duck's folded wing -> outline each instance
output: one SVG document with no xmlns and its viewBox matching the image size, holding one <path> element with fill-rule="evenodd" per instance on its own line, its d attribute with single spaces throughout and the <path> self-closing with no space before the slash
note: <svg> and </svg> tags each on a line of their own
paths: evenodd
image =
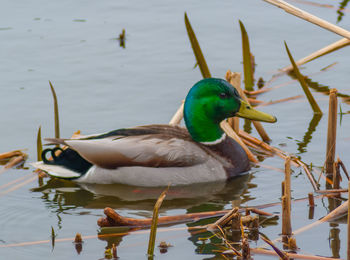
<svg viewBox="0 0 350 260">
<path fill-rule="evenodd" d="M 91 163 L 107 169 L 111 169 L 123 166 L 137 166 L 160 167 L 178 167 L 191 166 L 205 162 L 208 158 L 208 153 L 195 143 L 193 142 L 176 138 L 164 139 L 160 137 L 145 135 L 139 136 L 131 136 L 114 139 L 109 138 L 103 139 L 78 140 L 70 139 L 63 142 L 76 151 L 85 159 Z"/>
</svg>

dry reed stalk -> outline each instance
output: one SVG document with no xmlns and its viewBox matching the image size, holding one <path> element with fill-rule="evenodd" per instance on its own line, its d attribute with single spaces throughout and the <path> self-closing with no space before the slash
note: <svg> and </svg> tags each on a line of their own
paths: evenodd
<svg viewBox="0 0 350 260">
<path fill-rule="evenodd" d="M 269 165 L 261 164 L 263 163 L 258 163 L 259 166 L 266 169 L 271 170 L 278 172 L 284 173 L 284 170 L 280 168 L 274 167 Z"/>
<path fill-rule="evenodd" d="M 112 209 L 107 207 L 103 210 L 107 218 L 100 218 L 97 223 L 100 227 L 111 226 L 122 226 L 143 227 L 150 227 L 152 220 L 151 218 L 139 219 L 124 217 L 120 215 Z M 227 210 L 225 211 L 216 211 L 196 213 L 185 214 L 173 216 L 164 216 L 158 218 L 158 225 L 166 224 L 186 222 L 190 221 L 194 221 L 205 218 L 222 216 L 228 212 Z"/>
<path fill-rule="evenodd" d="M 291 174 L 291 158 L 288 156 L 285 161 L 285 195 L 287 196 L 288 202 L 289 212 L 291 209 Z"/>
<path fill-rule="evenodd" d="M 292 253 L 285 253 L 287 256 L 293 259 L 297 259 L 316 260 L 339 260 L 339 258 L 335 258 L 318 256 L 308 255 Z M 252 248 L 250 249 L 253 254 L 274 255 L 279 255 L 274 251 L 258 248 Z"/>
<path fill-rule="evenodd" d="M 220 124 L 221 127 L 227 135 L 234 139 L 235 141 L 239 143 L 247 154 L 248 157 L 251 162 L 257 163 L 258 161 L 254 155 L 249 149 L 243 142 L 240 138 L 236 133 L 226 121 L 222 121 Z"/>
<path fill-rule="evenodd" d="M 169 125 L 173 125 L 174 126 L 179 125 L 183 117 L 184 101 L 182 101 L 182 103 L 178 109 L 173 116 L 169 123 Z"/>
<path fill-rule="evenodd" d="M 309 170 L 306 164 L 299 160 L 300 159 L 295 159 L 304 170 L 304 171 L 306 174 L 311 184 L 315 191 L 318 191 L 319 190 L 318 186 L 315 181 L 313 176 Z"/>
<path fill-rule="evenodd" d="M 124 217 L 120 215 L 112 209 L 108 207 L 104 208 L 104 213 L 106 216 L 106 218 L 100 218 L 96 223 L 101 227 L 120 226 L 139 227 L 150 227 L 152 220 L 151 218 L 139 219 Z M 184 222 L 197 221 L 201 219 L 215 217 L 220 217 L 230 212 L 229 210 L 224 210 L 220 211 L 215 211 L 194 213 L 184 214 L 173 216 L 167 216 L 159 217 L 158 222 L 159 225 L 171 224 L 184 223 Z M 281 203 L 274 203 L 272 204 L 266 204 L 258 206 L 252 207 L 247 208 L 248 210 L 260 215 L 270 216 L 275 215 L 264 211 L 257 208 L 265 208 L 279 205 Z M 246 210 L 244 207 L 238 210 L 241 212 Z"/>
<path fill-rule="evenodd" d="M 274 5 L 293 15 L 312 23 L 335 33 L 348 39 L 350 39 L 350 32 L 342 28 L 313 15 L 298 8 L 281 0 L 264 0 L 264 1 Z"/>
<path fill-rule="evenodd" d="M 287 237 L 285 236 L 290 236 L 292 235 L 291 220 L 290 215 L 290 211 L 288 208 L 289 204 L 287 195 L 283 195 L 285 196 L 282 196 L 282 236 Z"/>
<path fill-rule="evenodd" d="M 337 91 L 336 89 L 332 89 L 330 90 L 329 99 L 329 103 L 328 124 L 327 138 L 326 159 L 326 173 L 327 177 L 332 176 L 333 174 L 333 167 L 335 156 L 336 141 L 337 113 Z"/>
<path fill-rule="evenodd" d="M 251 142 L 252 143 L 257 145 L 265 150 L 266 150 L 269 152 L 271 152 L 276 155 L 285 160 L 287 156 L 287 155 L 284 154 L 285 152 L 275 147 L 273 147 L 262 141 L 254 137 L 242 130 L 240 130 L 239 133 L 240 137 L 241 137 Z M 297 163 L 295 158 L 293 158 L 292 162 L 291 160 L 292 165 L 296 167 L 300 167 L 299 163 Z M 266 168 L 268 167 L 262 166 Z"/>
<path fill-rule="evenodd" d="M 258 146 L 265 150 L 269 152 L 273 152 L 273 148 L 269 145 L 263 141 L 260 140 L 254 137 L 242 130 L 239 130 L 239 136 Z"/>
<path fill-rule="evenodd" d="M 285 160 L 286 160 L 286 159 L 289 155 L 285 152 L 276 147 L 272 147 L 274 154 L 275 154 L 281 158 Z M 292 158 L 291 160 L 291 164 L 296 167 L 300 167 L 301 165 L 299 164 L 299 160 L 296 158 Z"/>
<path fill-rule="evenodd" d="M 285 178 L 284 182 L 282 182 L 284 185 L 282 200 L 282 235 L 286 236 L 287 237 L 291 236 L 292 232 L 291 225 L 291 180 L 290 176 L 291 172 L 290 165 L 291 158 L 288 156 L 285 161 Z"/>
<path fill-rule="evenodd" d="M 348 191 L 348 189 L 330 189 L 328 190 L 320 190 L 316 191 L 317 193 L 324 194 L 340 193 L 347 193 Z"/>
<path fill-rule="evenodd" d="M 230 250 L 231 251 L 236 255 L 234 256 L 238 256 L 240 257 L 242 256 L 240 252 L 233 247 L 230 242 L 230 241 L 227 240 L 225 236 L 225 233 L 220 226 L 217 226 L 218 229 L 221 233 L 221 235 L 218 233 L 213 234 L 220 239 L 223 240 L 223 241 Z"/>
<path fill-rule="evenodd" d="M 3 160 L 8 159 L 13 157 L 22 155 L 24 153 L 20 150 L 16 150 L 12 151 L 3 153 L 0 154 L 0 160 Z"/>
<path fill-rule="evenodd" d="M 348 207 L 348 200 L 341 205 L 336 208 L 327 215 L 321 219 L 314 222 L 297 230 L 293 231 L 294 235 L 297 235 L 301 233 L 319 225 L 325 222 L 330 221 L 339 217 L 347 213 Z"/>
<path fill-rule="evenodd" d="M 298 229 L 293 232 L 294 236 L 295 236 L 306 231 L 323 223 L 340 217 L 347 213 L 348 209 L 348 200 L 341 205 L 336 208 L 327 215 L 321 219 L 318 220 L 310 224 L 305 226 Z M 281 237 L 280 237 L 276 239 L 272 242 L 281 241 Z"/>
<path fill-rule="evenodd" d="M 291 80 L 291 81 L 274 86 L 270 87 L 267 87 L 267 85 L 264 85 L 264 87 L 258 90 L 250 91 L 248 91 L 244 90 L 244 93 L 250 96 L 254 96 L 271 91 L 272 90 L 277 89 L 281 87 L 289 85 L 295 81 L 293 80 Z"/>
<path fill-rule="evenodd" d="M 262 107 L 264 106 L 276 104 L 284 102 L 292 101 L 298 99 L 302 97 L 302 95 L 298 95 L 296 96 L 290 97 L 277 100 L 266 102 L 263 103 L 258 105 L 257 107 Z"/>
<path fill-rule="evenodd" d="M 350 260 L 350 202 L 349 204 L 350 196 L 350 192 L 348 192 L 348 208 L 347 225 L 347 260 Z M 348 191 L 350 191 L 350 180 L 348 183 Z"/>
<path fill-rule="evenodd" d="M 264 129 L 261 123 L 262 122 L 252 120 L 252 122 L 257 131 L 261 137 L 263 141 L 267 142 L 271 140 Z M 240 86 L 237 86 L 236 88 L 240 95 L 242 99 L 246 101 L 249 105 L 250 103 L 247 98 L 244 92 Z"/>
<path fill-rule="evenodd" d="M 228 82 L 233 86 L 235 87 L 238 86 L 240 87 L 241 83 L 241 73 L 235 72 L 231 72 L 229 69 L 226 73 L 225 77 Z M 235 117 L 228 119 L 228 122 L 235 132 L 238 133 L 239 129 L 239 118 Z"/>
<path fill-rule="evenodd" d="M 258 146 L 246 139 L 242 139 L 242 140 L 247 146 L 251 147 L 256 150 L 262 152 L 267 153 L 267 151 L 262 149 L 262 148 Z"/>
<path fill-rule="evenodd" d="M 296 65 L 299 66 L 311 61 L 317 58 L 337 50 L 344 47 L 348 45 L 350 45 L 350 40 L 346 38 L 344 38 L 323 48 L 301 59 L 297 61 L 296 60 Z M 288 72 L 293 70 L 293 68 L 292 64 L 281 69 L 282 72 Z"/>
<path fill-rule="evenodd" d="M 245 208 L 245 210 L 247 210 L 251 212 L 255 213 L 259 215 L 268 216 L 274 216 L 274 214 L 263 211 L 259 209 L 255 208 L 247 207 L 249 208 Z"/>
</svg>

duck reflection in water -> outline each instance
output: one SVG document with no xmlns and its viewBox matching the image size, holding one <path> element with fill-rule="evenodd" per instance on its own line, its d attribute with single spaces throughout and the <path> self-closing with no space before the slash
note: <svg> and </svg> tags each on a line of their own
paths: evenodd
<svg viewBox="0 0 350 260">
<path fill-rule="evenodd" d="M 164 187 L 154 187 L 150 188 L 115 184 L 108 185 L 98 184 L 79 184 L 69 181 L 52 178 L 45 185 L 31 190 L 34 192 L 43 192 L 42 198 L 44 202 L 57 215 L 60 223 L 62 213 L 72 212 L 76 213 L 77 209 L 80 208 L 78 214 L 93 214 L 94 209 L 103 209 L 110 206 L 122 215 L 124 210 L 134 210 L 133 214 L 137 217 L 152 217 L 152 213 L 155 202 L 159 195 L 164 189 Z M 167 210 L 178 209 L 185 209 L 185 211 L 178 214 L 210 211 L 223 210 L 227 204 L 233 203 L 234 207 L 253 199 L 249 194 L 249 189 L 257 186 L 248 182 L 255 176 L 252 174 L 246 174 L 228 181 L 189 185 L 185 186 L 176 186 L 170 188 L 160 210 L 161 214 L 166 215 Z M 99 236 L 99 239 L 107 241 L 107 247 L 111 248 L 114 243 L 117 247 L 121 242 L 123 236 L 128 234 L 128 228 L 120 227 L 122 230 L 112 229 L 113 233 L 119 233 L 118 235 L 108 236 Z M 189 240 L 197 246 L 199 252 L 201 246 L 198 242 L 198 235 L 190 232 Z M 106 230 L 102 230 L 101 234 L 105 234 Z M 213 221 L 212 219 L 202 221 Z M 91 225 L 96 225 L 96 223 L 91 223 Z M 203 237 L 205 233 L 199 235 Z"/>
</svg>

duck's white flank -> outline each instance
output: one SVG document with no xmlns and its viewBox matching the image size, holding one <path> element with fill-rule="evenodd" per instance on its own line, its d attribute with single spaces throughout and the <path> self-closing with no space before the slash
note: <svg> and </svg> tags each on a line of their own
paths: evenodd
<svg viewBox="0 0 350 260">
<path fill-rule="evenodd" d="M 120 167 L 113 170 L 105 169 L 95 166 L 91 167 L 87 173 L 80 178 L 76 179 L 77 182 L 88 183 L 94 183 L 105 184 L 118 183 L 137 186 L 152 187 L 172 185 L 172 186 L 193 184 L 194 183 L 201 183 L 218 181 L 227 179 L 226 173 L 222 165 L 216 159 L 210 159 L 210 162 L 205 163 L 189 167 L 162 167 L 158 168 L 137 166 L 129 167 Z"/>
<path fill-rule="evenodd" d="M 226 134 L 224 132 L 221 137 L 219 139 L 209 142 L 200 142 L 201 144 L 208 145 L 215 145 L 220 143 L 226 138 Z"/>
</svg>

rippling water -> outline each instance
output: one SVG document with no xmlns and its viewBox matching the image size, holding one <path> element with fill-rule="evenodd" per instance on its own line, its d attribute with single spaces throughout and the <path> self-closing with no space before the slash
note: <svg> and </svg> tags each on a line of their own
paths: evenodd
<svg viewBox="0 0 350 260">
<path fill-rule="evenodd" d="M 241 42 L 238 19 L 243 21 L 250 37 L 252 51 L 257 64 L 256 75 L 269 80 L 277 69 L 289 64 L 282 41 L 287 42 L 296 60 L 337 40 L 339 36 L 293 17 L 262 1 L 106 1 L 26 1 L 18 2 L 3 0 L 0 11 L 0 119 L 0 152 L 26 148 L 31 162 L 36 160 L 36 131 L 41 124 L 43 137 L 53 137 L 53 109 L 48 80 L 52 82 L 58 95 L 61 124 L 61 136 L 67 137 L 79 129 L 85 134 L 101 132 L 122 127 L 154 123 L 167 123 L 192 85 L 201 78 L 198 68 L 194 68 L 195 62 L 182 18 L 186 10 L 213 76 L 224 77 L 226 70 L 242 71 Z M 70 182 L 45 179 L 42 187 L 35 181 L 6 194 L 1 194 L 0 246 L 9 244 L 50 239 L 52 226 L 57 236 L 56 240 L 73 237 L 78 231 L 84 235 L 97 235 L 97 219 L 103 215 L 103 207 L 114 207 L 123 216 L 150 217 L 155 200 L 162 189 L 144 189 L 119 185 L 77 185 Z M 161 215 L 174 215 L 189 212 L 228 209 L 232 205 L 255 205 L 279 201 L 282 173 L 257 167 L 253 174 L 227 183 L 218 183 L 171 190 L 161 209 Z M 325 115 L 317 123 L 305 98 L 291 102 L 268 106 L 261 109 L 277 116 L 277 125 L 266 125 L 266 130 L 273 139 L 272 144 L 299 156 L 307 163 L 322 167 L 325 156 L 328 96 L 314 92 Z M 0 248 L 0 258 L 9 259 L 101 259 L 106 246 L 117 242 L 119 256 L 123 259 L 144 259 L 147 248 L 148 231 L 139 231 L 129 235 L 104 240 L 95 238 L 86 239 L 79 256 L 71 242 L 56 242 L 53 249 L 51 242 L 27 246 Z M 303 66 L 302 71 L 314 81 L 349 95 L 349 47 Z M 190 233 L 182 223 L 171 228 L 160 228 L 156 242 L 164 240 L 174 245 L 166 254 L 157 253 L 157 258 L 172 259 L 213 259 L 213 244 L 204 245 L 197 238 L 210 235 Z M 297 243 L 303 253 L 345 257 L 346 225 L 326 224 L 297 236 Z M 327 214 L 328 201 L 317 200 L 314 219 L 309 220 L 307 203 L 293 204 L 293 230 L 305 225 Z M 350 165 L 347 150 L 350 140 L 348 115 L 344 115 L 338 125 L 337 153 L 346 165 Z M 258 97 L 267 101 L 303 94 L 299 85 L 294 82 Z M 293 198 L 305 197 L 312 189 L 306 177 L 296 169 L 292 179 Z M 333 23 L 337 20 L 336 8 L 328 8 L 298 3 L 292 3 Z M 0 186 L 30 173 L 33 169 L 12 169 L 0 175 Z M 273 239 L 281 232 L 280 221 L 259 230 Z M 283 161 L 276 157 L 267 159 L 262 163 L 283 169 Z M 120 47 L 117 39 L 124 28 L 126 32 L 125 48 Z M 291 81 L 287 75 L 276 79 L 271 85 L 275 86 Z M 346 12 L 339 25 L 350 30 L 348 24 L 349 18 Z M 343 111 L 350 111 L 348 104 L 339 101 Z M 336 65 L 325 71 L 320 70 L 335 61 Z M 318 1 L 323 4 L 335 5 L 333 1 Z M 271 211 L 279 212 L 281 207 L 273 207 Z M 255 259 L 271 259 L 258 255 Z"/>
</svg>

